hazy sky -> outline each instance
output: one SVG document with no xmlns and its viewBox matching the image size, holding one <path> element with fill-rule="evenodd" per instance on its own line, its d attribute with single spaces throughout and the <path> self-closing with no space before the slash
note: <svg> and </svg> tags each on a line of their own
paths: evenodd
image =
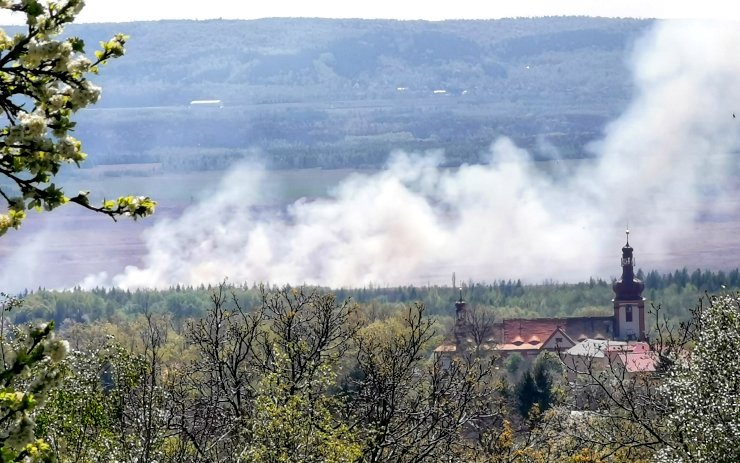
<svg viewBox="0 0 740 463">
<path fill-rule="evenodd" d="M 80 22 L 118 22 L 140 20 L 179 19 L 249 19 L 269 17 L 383 18 L 440 20 L 445 19 L 486 19 L 508 17 L 572 15 L 619 17 L 740 19 L 740 6 L 731 1 L 723 0 L 527 0 L 498 0 L 494 1 L 464 0 L 445 2 L 378 0 L 360 2 L 328 0 L 275 0 L 259 2 L 247 2 L 239 0 L 211 0 L 204 2 L 173 0 L 128 0 L 124 2 L 114 2 L 110 0 L 87 0 L 87 6 L 79 18 Z M 8 16 L 0 14 L 0 23 L 8 23 Z"/>
<path fill-rule="evenodd" d="M 483 19 L 524 16 L 575 15 L 621 17 L 698 18 L 740 18 L 740 7 L 726 0 L 650 0 L 499 0 L 495 1 L 463 0 L 448 2 L 377 0 L 363 2 L 327 0 L 275 0 L 264 2 L 244 2 L 237 0 L 211 0 L 207 2 L 172 0 L 129 0 L 125 2 L 112 2 L 108 0 L 87 0 L 87 9 L 83 21 L 115 21 L 172 18 L 210 19 L 215 18 L 229 18 L 248 19 L 268 17 L 344 17 L 418 19 L 434 20 L 463 18 Z"/>
</svg>

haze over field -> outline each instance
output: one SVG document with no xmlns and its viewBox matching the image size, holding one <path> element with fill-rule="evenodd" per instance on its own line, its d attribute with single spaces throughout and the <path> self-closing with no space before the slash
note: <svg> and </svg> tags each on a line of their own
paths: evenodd
<svg viewBox="0 0 740 463">
<path fill-rule="evenodd" d="M 250 209 L 261 183 L 270 178 L 253 165 L 243 165 L 230 172 L 216 194 L 172 220 L 161 221 L 144 234 L 148 251 L 140 267 L 129 267 L 119 275 L 95 275 L 86 280 L 87 286 L 104 283 L 127 287 L 214 283 L 228 277 L 233 281 L 260 281 L 319 284 L 333 286 L 359 286 L 371 283 L 403 284 L 422 281 L 445 282 L 453 269 L 475 280 L 485 280 L 493 268 L 511 278 L 542 279 L 580 279 L 603 273 L 602 255 L 614 249 L 615 234 L 627 224 L 637 229 L 638 248 L 654 254 L 669 252 L 673 241 L 704 216 L 735 216 L 737 211 L 727 195 L 739 133 L 731 102 L 740 98 L 740 64 L 731 57 L 740 43 L 740 33 L 728 23 L 662 22 L 640 42 L 631 63 L 637 88 L 636 97 L 624 114 L 606 128 L 604 139 L 592 146 L 598 161 L 557 180 L 532 167 L 527 154 L 503 137 L 492 144 L 489 164 L 464 166 L 452 172 L 438 169 L 442 157 L 397 152 L 385 170 L 373 175 L 356 175 L 341 184 L 328 198 L 295 202 L 284 215 L 264 217 Z M 705 201 L 709 189 L 713 200 Z"/>
<path fill-rule="evenodd" d="M 740 251 L 734 241 L 740 230 L 736 176 L 738 66 L 733 54 L 740 41 L 739 34 L 727 23 L 622 21 L 584 18 L 553 18 L 486 22 L 402 23 L 387 21 L 269 20 L 246 23 L 230 22 L 130 24 L 141 39 L 120 62 L 103 71 L 105 98 L 97 108 L 80 115 L 79 135 L 97 166 L 65 181 L 68 193 L 87 188 L 110 197 L 135 192 L 159 198 L 161 208 L 151 221 L 115 224 L 73 208 L 37 215 L 0 242 L 3 288 L 117 285 L 128 287 L 249 281 L 345 286 L 447 283 L 452 272 L 475 281 L 516 278 L 531 282 L 617 276 L 624 227 L 632 228 L 639 267 L 666 270 L 683 267 L 735 268 Z M 190 29 L 196 42 L 215 28 L 228 29 L 231 42 L 195 54 L 188 44 L 172 48 L 173 57 L 160 57 L 144 45 Z M 225 99 L 224 108 L 195 109 L 187 104 L 195 90 Z M 78 29 L 87 41 L 111 28 L 91 25 Z M 288 166 L 344 167 L 348 170 L 273 170 Z M 266 40 L 288 23 L 299 32 Z M 196 57 L 224 61 L 217 69 Z M 441 86 L 451 91 L 441 97 L 431 91 Z M 161 97 L 153 108 L 136 106 Z"/>
</svg>

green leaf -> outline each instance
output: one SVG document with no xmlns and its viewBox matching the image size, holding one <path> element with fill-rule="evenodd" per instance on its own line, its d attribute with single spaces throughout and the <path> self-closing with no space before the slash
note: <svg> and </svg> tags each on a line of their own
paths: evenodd
<svg viewBox="0 0 740 463">
<path fill-rule="evenodd" d="M 70 44 L 71 44 L 74 51 L 82 53 L 84 52 L 84 48 L 85 44 L 83 40 L 81 38 L 77 37 L 70 37 L 68 40 Z"/>
</svg>

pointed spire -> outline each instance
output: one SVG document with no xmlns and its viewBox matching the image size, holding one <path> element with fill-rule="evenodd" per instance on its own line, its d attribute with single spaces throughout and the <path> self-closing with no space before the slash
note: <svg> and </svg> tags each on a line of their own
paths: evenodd
<svg viewBox="0 0 740 463">
<path fill-rule="evenodd" d="M 463 322 L 467 319 L 466 308 L 466 304 L 463 298 L 463 290 L 462 285 L 458 287 L 459 291 L 459 300 L 455 302 L 455 304 L 457 319 L 459 322 Z"/>
<path fill-rule="evenodd" d="M 634 269 L 635 264 L 633 248 L 629 245 L 629 228 L 625 230 L 627 242 L 622 249 L 622 256 L 621 260 L 622 272 L 621 278 L 613 284 L 613 289 L 616 294 L 615 300 L 633 300 L 641 298 L 641 295 L 644 285 L 639 279 L 635 278 Z"/>
</svg>

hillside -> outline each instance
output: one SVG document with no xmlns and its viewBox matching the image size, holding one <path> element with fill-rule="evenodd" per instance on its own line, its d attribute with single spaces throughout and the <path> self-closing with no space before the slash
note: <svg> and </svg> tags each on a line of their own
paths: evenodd
<svg viewBox="0 0 740 463">
<path fill-rule="evenodd" d="M 626 64 L 632 44 L 651 23 L 640 19 L 552 18 L 436 22 L 373 20 L 276 19 L 245 21 L 174 21 L 76 25 L 69 30 L 92 45 L 119 31 L 131 36 L 125 57 L 104 69 L 97 82 L 105 88 L 102 103 L 80 116 L 79 136 L 97 164 L 162 162 L 165 170 L 221 169 L 237 158 L 258 157 L 273 167 L 378 167 L 394 147 L 415 150 L 445 148 L 449 164 L 477 161 L 495 136 L 508 135 L 543 159 L 551 157 L 556 149 L 562 157 L 585 157 L 584 146 L 599 135 L 604 123 L 624 109 L 632 93 Z M 192 107 L 191 100 L 221 100 L 219 106 Z"/>
</svg>

